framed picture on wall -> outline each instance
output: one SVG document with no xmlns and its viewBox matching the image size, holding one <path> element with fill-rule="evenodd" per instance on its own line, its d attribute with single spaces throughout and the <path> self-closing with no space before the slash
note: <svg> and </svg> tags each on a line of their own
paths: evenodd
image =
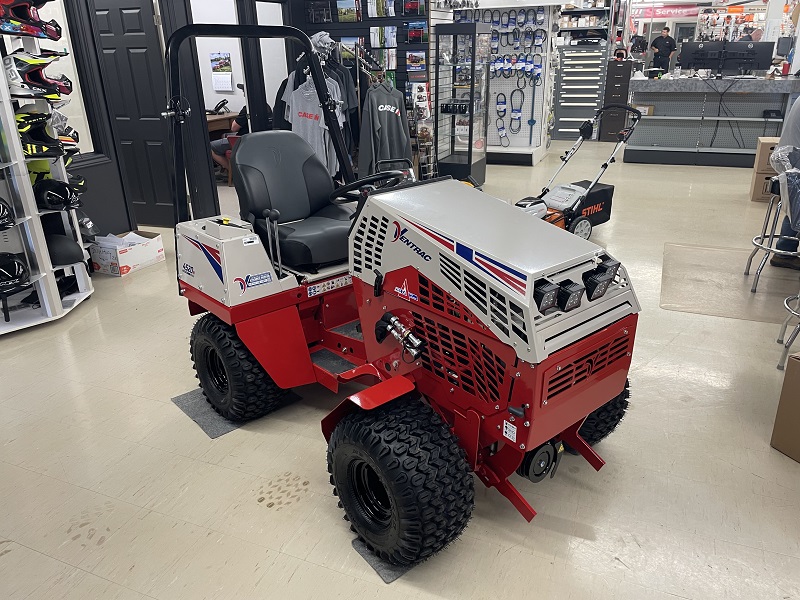
<svg viewBox="0 0 800 600">
<path fill-rule="evenodd" d="M 408 44 L 427 43 L 429 39 L 428 34 L 428 25 L 426 21 L 414 21 L 404 23 L 406 34 L 406 40 Z"/>
<path fill-rule="evenodd" d="M 402 0 L 403 4 L 403 15 L 413 16 L 424 15 L 426 14 L 426 0 Z"/>
<path fill-rule="evenodd" d="M 337 18 L 338 22 L 358 22 L 362 20 L 360 0 L 336 0 L 337 12 Z"/>
<path fill-rule="evenodd" d="M 370 46 L 373 48 L 393 48 L 397 47 L 397 26 L 387 26 L 385 27 L 370 27 Z"/>
<path fill-rule="evenodd" d="M 395 0 L 367 0 L 367 10 L 368 17 L 373 18 L 392 17 L 396 16 L 395 7 Z"/>
<path fill-rule="evenodd" d="M 355 58 L 355 49 L 356 45 L 363 47 L 364 43 L 364 39 L 360 37 L 342 37 L 340 41 L 342 45 L 342 58 L 346 59 L 350 59 Z"/>
</svg>

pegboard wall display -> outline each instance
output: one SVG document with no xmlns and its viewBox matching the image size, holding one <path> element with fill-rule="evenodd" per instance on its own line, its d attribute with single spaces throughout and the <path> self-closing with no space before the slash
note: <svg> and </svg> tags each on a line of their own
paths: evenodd
<svg viewBox="0 0 800 600">
<path fill-rule="evenodd" d="M 552 6 L 532 6 L 492 9 L 470 8 L 452 11 L 455 23 L 478 22 L 489 24 L 492 29 L 490 44 L 489 114 L 488 147 L 517 148 L 532 149 L 542 144 L 542 131 L 549 110 L 550 96 L 548 82 L 552 75 L 550 67 L 550 50 L 554 19 Z"/>
<path fill-rule="evenodd" d="M 428 81 L 428 33 L 430 7 L 429 0 L 308 0 L 292 1 L 287 4 L 291 15 L 291 23 L 303 30 L 310 36 L 320 31 L 328 31 L 333 39 L 351 44 L 355 41 L 363 41 L 367 49 L 377 60 L 387 72 L 387 76 L 401 90 L 406 90 L 406 84 L 409 79 L 408 73 L 413 73 L 412 79 L 419 81 Z M 303 50 L 297 44 L 289 55 L 296 56 Z"/>
</svg>

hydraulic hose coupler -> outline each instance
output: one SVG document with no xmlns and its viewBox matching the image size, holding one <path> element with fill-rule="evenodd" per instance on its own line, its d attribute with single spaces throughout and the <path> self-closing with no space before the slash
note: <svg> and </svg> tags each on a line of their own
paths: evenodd
<svg viewBox="0 0 800 600">
<path fill-rule="evenodd" d="M 421 353 L 424 346 L 424 341 L 419 338 L 413 333 L 411 329 L 405 326 L 400 319 L 388 311 L 376 324 L 376 338 L 379 343 L 383 341 L 389 333 L 401 344 L 401 346 L 416 359 Z"/>
</svg>

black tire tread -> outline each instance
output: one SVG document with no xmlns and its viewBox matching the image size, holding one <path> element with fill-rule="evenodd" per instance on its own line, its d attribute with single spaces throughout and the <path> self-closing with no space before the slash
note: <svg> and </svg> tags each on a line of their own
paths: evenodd
<svg viewBox="0 0 800 600">
<path fill-rule="evenodd" d="M 619 395 L 589 414 L 579 430 L 579 434 L 589 445 L 593 446 L 603 440 L 614 431 L 622 420 L 629 406 L 630 391 L 628 381 L 626 381 L 624 389 Z M 572 448 L 565 444 L 565 448 L 572 454 L 577 454 Z"/>
<path fill-rule="evenodd" d="M 206 399 L 215 411 L 231 421 L 247 421 L 263 416 L 282 406 L 286 400 L 288 391 L 277 386 L 260 364 L 239 338 L 234 327 L 228 325 L 212 314 L 206 313 L 194 324 L 190 339 L 190 349 L 196 376 L 199 380 L 198 369 L 199 357 L 195 357 L 195 344 L 198 336 L 204 336 L 211 341 L 221 356 L 229 375 L 228 381 L 232 394 L 232 399 L 228 411 L 222 412 L 211 400 L 205 390 L 201 388 Z"/>
<path fill-rule="evenodd" d="M 388 477 L 393 488 L 402 490 L 398 499 L 404 528 L 395 548 L 375 548 L 358 528 L 358 520 L 347 514 L 347 507 L 343 507 L 351 527 L 372 551 L 385 561 L 400 565 L 412 565 L 426 560 L 453 542 L 466 527 L 474 508 L 474 480 L 464 452 L 453 433 L 430 407 L 416 398 L 403 398 L 371 411 L 361 411 L 348 415 L 336 427 L 329 442 L 328 467 L 335 494 L 339 496 L 333 476 L 333 455 L 341 443 L 356 444 L 366 449 Z"/>
</svg>

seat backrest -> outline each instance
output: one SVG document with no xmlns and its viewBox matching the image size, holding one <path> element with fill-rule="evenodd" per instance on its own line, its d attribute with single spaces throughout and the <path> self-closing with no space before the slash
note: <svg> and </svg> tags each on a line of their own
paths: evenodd
<svg viewBox="0 0 800 600">
<path fill-rule="evenodd" d="M 325 166 L 308 143 L 294 132 L 276 130 L 251 133 L 243 136 L 235 146 L 231 161 L 232 174 L 239 201 L 241 218 L 248 221 L 253 217 L 262 219 L 264 210 L 273 208 L 281 212 L 280 223 L 307 218 L 329 203 L 329 195 L 334 190 L 333 181 Z"/>
</svg>

